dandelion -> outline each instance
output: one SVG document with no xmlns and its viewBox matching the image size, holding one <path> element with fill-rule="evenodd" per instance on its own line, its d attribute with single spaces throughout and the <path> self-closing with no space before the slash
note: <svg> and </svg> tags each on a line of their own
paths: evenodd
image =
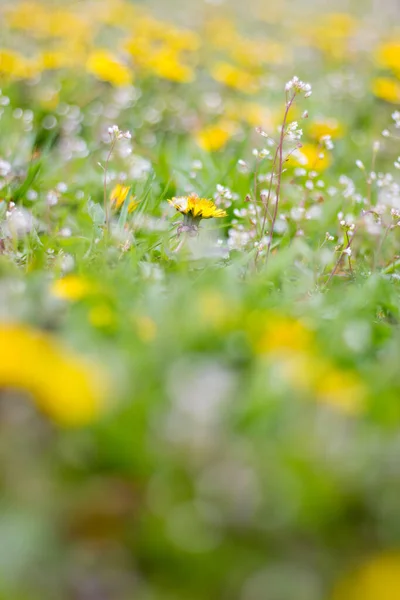
<svg viewBox="0 0 400 600">
<path fill-rule="evenodd" d="M 52 336 L 27 326 L 16 324 L 1 324 L 0 328 L 1 344 L 0 377 L 0 388 L 10 388 L 24 391 L 31 396 L 36 406 L 58 424 L 69 427 L 86 425 L 97 419 L 102 412 L 104 395 L 108 385 L 102 372 L 78 356 L 62 347 Z"/>
<path fill-rule="evenodd" d="M 77 301 L 81 300 L 94 292 L 94 285 L 88 280 L 81 276 L 72 274 L 64 277 L 53 282 L 50 291 L 53 296 L 60 300 Z"/>
<path fill-rule="evenodd" d="M 108 82 L 114 86 L 125 86 L 132 83 L 133 77 L 131 70 L 127 66 L 120 62 L 118 58 L 111 53 L 105 50 L 99 49 L 90 54 L 86 64 L 87 70 L 96 77 L 101 80 Z"/>
<path fill-rule="evenodd" d="M 400 82 L 392 78 L 386 77 L 381 77 L 374 79 L 372 85 L 372 90 L 375 96 L 390 103 L 397 104 L 400 102 Z"/>
<path fill-rule="evenodd" d="M 184 215 L 184 220 L 183 224 L 179 229 L 179 233 L 185 231 L 193 233 L 196 233 L 201 219 L 218 218 L 225 217 L 227 214 L 225 210 L 218 208 L 212 200 L 201 198 L 194 194 L 189 195 L 191 196 L 178 197 L 168 200 L 169 204 L 175 208 L 176 210 Z"/>
<path fill-rule="evenodd" d="M 400 553 L 393 551 L 386 551 L 363 562 L 356 570 L 339 580 L 334 589 L 331 600 L 375 600 L 379 598 L 381 600 L 395 600 L 398 596 L 398 592 L 400 585 Z"/>
<path fill-rule="evenodd" d="M 111 193 L 110 200 L 112 206 L 117 210 L 121 209 L 125 202 L 129 194 L 130 190 L 130 186 L 125 186 L 121 184 L 117 184 L 114 188 Z M 128 209 L 128 213 L 133 212 L 137 207 L 139 203 L 135 200 L 129 201 Z"/>
<path fill-rule="evenodd" d="M 197 143 L 205 152 L 215 152 L 223 149 L 234 134 L 236 129 L 230 122 L 222 122 L 207 126 L 197 132 L 196 139 Z"/>
</svg>

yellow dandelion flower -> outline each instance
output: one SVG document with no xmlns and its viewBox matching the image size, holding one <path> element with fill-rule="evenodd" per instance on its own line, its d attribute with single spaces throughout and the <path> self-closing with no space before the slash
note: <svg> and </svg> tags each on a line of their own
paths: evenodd
<svg viewBox="0 0 400 600">
<path fill-rule="evenodd" d="M 182 62 L 179 54 L 172 49 L 166 47 L 158 51 L 152 53 L 145 61 L 145 65 L 151 72 L 159 77 L 172 81 L 183 83 L 187 83 L 193 81 L 195 77 L 193 69 Z"/>
<path fill-rule="evenodd" d="M 336 139 L 342 137 L 344 132 L 344 128 L 338 120 L 333 118 L 329 118 L 325 119 L 317 119 L 311 123 L 308 132 L 309 134 L 314 140 L 319 141 L 323 137 L 329 135 L 331 138 Z"/>
<path fill-rule="evenodd" d="M 355 571 L 347 576 L 342 580 L 338 582 L 334 589 L 331 600 L 398 600 L 400 587 L 400 555 L 397 551 L 389 552 L 387 551 L 370 559 L 363 564 Z"/>
<path fill-rule="evenodd" d="M 350 46 L 349 42 L 351 38 L 355 33 L 357 28 L 357 21 L 350 15 L 346 13 L 332 13 L 322 17 L 317 21 L 316 25 L 311 27 L 310 31 L 305 33 L 309 38 L 310 44 L 320 49 L 327 57 L 338 60 L 342 60 L 348 56 L 350 52 Z M 303 33 L 300 31 L 300 35 Z"/>
<path fill-rule="evenodd" d="M 9 388 L 24 391 L 31 397 L 38 408 L 59 424 L 67 427 L 82 426 L 90 423 L 97 419 L 104 409 L 104 396 L 109 385 L 102 371 L 66 349 L 50 335 L 23 325 L 2 324 L 0 328 L 0 388 Z"/>
<path fill-rule="evenodd" d="M 304 167 L 309 170 L 315 170 L 321 172 L 326 170 L 331 164 L 332 160 L 327 150 L 315 143 L 306 143 L 299 149 L 290 156 L 287 165 L 292 166 Z"/>
<path fill-rule="evenodd" d="M 136 330 L 136 332 L 142 342 L 146 343 L 150 343 L 154 341 L 157 335 L 157 326 L 153 319 L 146 315 L 136 316 L 136 314 L 133 318 L 133 322 Z"/>
<path fill-rule="evenodd" d="M 205 26 L 205 36 L 208 44 L 220 49 L 224 49 L 229 50 L 239 37 L 238 35 L 236 26 L 233 20 L 222 17 L 212 18 L 206 21 Z"/>
<path fill-rule="evenodd" d="M 235 132 L 236 128 L 231 122 L 221 122 L 213 125 L 209 125 L 198 131 L 196 135 L 196 142 L 205 152 L 216 152 L 224 148 Z"/>
<path fill-rule="evenodd" d="M 181 51 L 194 52 L 200 48 L 201 44 L 201 39 L 198 34 L 193 31 L 173 28 L 167 28 L 164 32 L 163 36 L 166 43 L 173 50 L 181 52 Z"/>
<path fill-rule="evenodd" d="M 211 74 L 215 80 L 227 86 L 241 91 L 247 94 L 255 94 L 259 89 L 258 79 L 246 70 L 237 67 L 229 63 L 223 62 L 218 62 L 211 70 Z"/>
<path fill-rule="evenodd" d="M 128 195 L 130 190 L 130 186 L 126 186 L 121 184 L 117 184 L 113 189 L 111 193 L 110 202 L 116 209 L 120 209 L 124 203 Z"/>
<path fill-rule="evenodd" d="M 38 75 L 41 69 L 40 61 L 33 59 L 29 59 L 16 52 L 6 49 L 0 50 L 0 74 L 11 78 L 22 79 L 30 79 Z"/>
<path fill-rule="evenodd" d="M 258 354 L 290 354 L 303 352 L 307 352 L 314 346 L 314 337 L 312 333 L 301 321 L 288 317 L 272 313 L 268 314 L 266 317 L 255 313 L 249 320 L 250 332 L 254 329 L 255 334 L 258 338 L 255 344 L 255 349 Z"/>
<path fill-rule="evenodd" d="M 88 57 L 86 65 L 87 71 L 99 79 L 108 82 L 116 87 L 128 85 L 132 83 L 133 77 L 132 71 L 124 64 L 120 62 L 117 56 L 106 50 L 99 49 L 92 52 Z"/>
<path fill-rule="evenodd" d="M 70 274 L 53 282 L 51 289 L 52 295 L 61 300 L 77 301 L 81 300 L 94 292 L 94 285 L 86 279 L 77 275 Z"/>
<path fill-rule="evenodd" d="M 338 368 L 333 365 L 321 363 L 319 376 L 314 391 L 317 401 L 331 406 L 347 414 L 352 415 L 360 414 L 363 410 L 365 403 L 366 394 L 364 386 L 355 373 Z M 316 367 L 318 367 L 318 360 L 316 360 Z"/>
<path fill-rule="evenodd" d="M 400 82 L 394 79 L 385 77 L 375 78 L 372 84 L 372 90 L 375 96 L 390 103 L 396 104 L 400 103 Z"/>
<path fill-rule="evenodd" d="M 398 74 L 400 74 L 400 41 L 390 41 L 379 46 L 376 53 L 376 61 L 378 65 L 392 70 L 393 71 Z"/>
<path fill-rule="evenodd" d="M 110 201 L 113 207 L 117 210 L 121 209 L 130 191 L 130 186 L 125 186 L 121 184 L 117 184 L 111 192 Z M 131 213 L 135 211 L 139 204 L 136 200 L 130 200 L 128 207 L 128 213 Z"/>
<path fill-rule="evenodd" d="M 178 211 L 185 215 L 190 217 L 195 220 L 198 220 L 212 218 L 219 218 L 224 217 L 227 215 L 226 211 L 218 208 L 212 200 L 201 198 L 194 194 L 190 195 L 192 196 L 179 197 L 168 200 L 169 204 L 175 208 Z"/>
<path fill-rule="evenodd" d="M 257 102 L 246 102 L 238 101 L 236 102 L 232 102 L 227 104 L 225 112 L 226 117 L 232 122 L 237 123 L 244 123 L 252 127 L 261 127 L 264 129 L 272 129 L 273 125 L 273 117 L 270 110 Z"/>
</svg>

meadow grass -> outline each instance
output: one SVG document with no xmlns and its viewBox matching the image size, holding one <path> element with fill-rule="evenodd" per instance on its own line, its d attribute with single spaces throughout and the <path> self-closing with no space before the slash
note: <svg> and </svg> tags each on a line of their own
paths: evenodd
<svg viewBox="0 0 400 600">
<path fill-rule="evenodd" d="M 0 4 L 0 412 L 0 598 L 6 600 L 120 600 L 395 600 L 400 588 L 400 524 L 398 459 L 400 414 L 399 253 L 400 195 L 400 49 L 393 8 L 389 2 L 379 11 L 317 13 L 313 5 L 275 6 L 198 3 L 188 6 L 135 4 L 127 0 L 67 3 L 35 1 Z"/>
</svg>

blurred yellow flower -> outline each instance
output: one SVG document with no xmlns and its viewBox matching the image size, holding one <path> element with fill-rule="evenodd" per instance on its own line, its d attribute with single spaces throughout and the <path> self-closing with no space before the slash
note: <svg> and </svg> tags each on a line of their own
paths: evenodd
<svg viewBox="0 0 400 600">
<path fill-rule="evenodd" d="M 113 1 L 100 2 L 96 2 L 96 17 L 99 21 L 111 26 L 120 27 L 134 27 L 142 14 L 143 8 L 133 4 L 132 2 L 123 0 L 111 0 Z"/>
<path fill-rule="evenodd" d="M 364 386 L 358 376 L 352 372 L 337 368 L 332 365 L 322 363 L 320 365 L 320 373 L 315 388 L 315 393 L 318 401 L 325 404 L 332 406 L 350 415 L 356 415 L 362 412 L 365 406 L 366 391 Z"/>
<path fill-rule="evenodd" d="M 121 184 L 117 184 L 112 191 L 110 199 L 112 205 L 117 209 L 121 208 L 125 201 L 128 195 L 130 190 L 130 186 L 126 186 Z"/>
<path fill-rule="evenodd" d="M 309 135 L 315 140 L 318 141 L 325 136 L 329 136 L 334 139 L 342 137 L 344 131 L 343 127 L 339 121 L 333 118 L 328 118 L 326 119 L 315 119 L 310 125 L 308 131 Z"/>
<path fill-rule="evenodd" d="M 363 564 L 359 568 L 339 582 L 335 587 L 332 595 L 331 600 L 398 600 L 400 588 L 400 554 L 397 550 L 393 552 L 385 552 L 370 559 Z"/>
<path fill-rule="evenodd" d="M 71 68 L 80 66 L 85 63 L 86 57 L 86 50 L 81 44 L 67 44 L 64 46 L 59 46 L 51 50 L 43 51 L 40 57 L 41 66 L 43 70 L 52 70 L 64 68 Z"/>
<path fill-rule="evenodd" d="M 236 130 L 235 126 L 230 122 L 225 121 L 209 125 L 198 131 L 195 138 L 198 145 L 206 152 L 215 152 L 220 150 L 225 147 L 228 142 L 234 134 Z"/>
<path fill-rule="evenodd" d="M 262 72 L 263 65 L 272 65 L 281 64 L 288 56 L 288 49 L 284 46 L 276 42 L 261 40 L 254 40 L 241 38 L 232 44 L 229 50 L 229 55 L 234 62 L 246 69 L 257 72 Z"/>
<path fill-rule="evenodd" d="M 81 18 L 79 14 L 59 8 L 46 6 L 44 3 L 28 1 L 26 2 L 18 2 L 6 12 L 6 19 L 10 28 L 18 29 L 25 31 L 29 34 L 42 38 L 47 37 L 52 38 L 79 38 L 87 40 L 90 38 L 91 30 L 90 22 Z"/>
<path fill-rule="evenodd" d="M 194 219 L 199 219 L 218 218 L 225 217 L 227 212 L 217 207 L 212 200 L 201 198 L 194 194 L 190 195 L 192 196 L 179 197 L 168 200 L 169 204 L 182 214 L 191 216 Z"/>
<path fill-rule="evenodd" d="M 172 49 L 164 48 L 155 52 L 146 59 L 145 64 L 146 66 L 151 72 L 159 77 L 172 81 L 186 83 L 193 81 L 195 77 L 195 74 L 192 68 L 182 62 L 178 53 Z"/>
<path fill-rule="evenodd" d="M 258 78 L 245 70 L 226 62 L 219 62 L 214 65 L 211 70 L 211 74 L 215 80 L 229 87 L 239 90 L 244 93 L 249 94 L 255 94 L 259 89 L 259 85 Z"/>
<path fill-rule="evenodd" d="M 149 343 L 153 342 L 157 335 L 157 326 L 155 322 L 151 318 L 146 315 L 142 315 L 140 316 L 136 316 L 133 318 L 137 333 L 141 341 L 145 343 Z"/>
<path fill-rule="evenodd" d="M 376 58 L 378 65 L 390 69 L 397 74 L 400 75 L 400 43 L 397 39 L 383 44 L 378 47 L 376 54 Z"/>
<path fill-rule="evenodd" d="M 287 162 L 287 166 L 293 166 L 304 167 L 308 170 L 315 170 L 321 172 L 327 169 L 331 164 L 332 160 L 327 150 L 323 148 L 318 143 L 304 143 L 302 147 L 294 152 L 289 158 Z"/>
<path fill-rule="evenodd" d="M 4 75 L 16 79 L 30 79 L 36 76 L 40 71 L 40 61 L 33 58 L 29 59 L 14 51 L 6 49 L 0 49 L 0 75 Z"/>
<path fill-rule="evenodd" d="M 261 127 L 264 129 L 271 129 L 273 126 L 273 118 L 270 110 L 264 106 L 255 102 L 235 102 L 227 105 L 225 113 L 227 118 L 232 121 L 245 123 L 252 127 Z"/>
<path fill-rule="evenodd" d="M 316 25 L 312 24 L 309 31 L 305 30 L 305 35 L 311 45 L 316 47 L 324 52 L 328 58 L 339 60 L 346 58 L 350 52 L 350 46 L 349 41 L 356 31 L 357 25 L 356 19 L 351 15 L 347 13 L 331 13 L 324 16 L 317 20 Z M 301 36 L 303 31 L 298 31 Z"/>
<path fill-rule="evenodd" d="M 204 36 L 207 46 L 212 46 L 220 50 L 229 50 L 233 43 L 237 38 L 237 29 L 233 20 L 225 17 L 214 17 L 206 20 L 204 26 Z"/>
<path fill-rule="evenodd" d="M 94 289 L 94 285 L 88 280 L 80 276 L 71 274 L 64 277 L 53 282 L 51 289 L 52 295 L 59 299 L 63 300 L 78 301 L 93 293 Z"/>
<path fill-rule="evenodd" d="M 86 65 L 87 71 L 99 79 L 110 83 L 115 86 L 125 86 L 131 84 L 133 80 L 133 73 L 126 65 L 119 61 L 118 57 L 106 50 L 99 49 L 92 52 L 88 57 Z"/>
<path fill-rule="evenodd" d="M 126 186 L 121 184 L 117 184 L 111 192 L 110 201 L 113 207 L 118 210 L 122 207 L 130 191 L 130 186 Z M 128 213 L 132 213 L 138 207 L 139 203 L 134 200 L 130 200 L 128 207 Z"/>
<path fill-rule="evenodd" d="M 328 358 L 324 357 L 317 345 L 314 333 L 303 323 L 299 320 L 272 312 L 264 314 L 255 312 L 247 318 L 247 329 L 255 352 L 275 362 L 281 375 L 294 389 L 299 390 L 315 402 L 328 405 L 348 415 L 357 415 L 365 408 L 366 391 L 362 382 L 356 373 L 336 367 Z"/>
<path fill-rule="evenodd" d="M 201 39 L 194 31 L 186 30 L 179 29 L 171 27 L 164 28 L 163 38 L 167 46 L 172 50 L 182 52 L 182 51 L 195 52 L 200 48 L 201 44 Z"/>
<path fill-rule="evenodd" d="M 227 299 L 217 291 L 211 290 L 203 293 L 198 297 L 198 311 L 200 319 L 200 323 L 203 325 L 205 324 L 214 328 L 222 328 L 226 323 L 231 315 L 231 311 L 227 315 Z"/>
<path fill-rule="evenodd" d="M 50 335 L 23 325 L 2 324 L 0 328 L 0 388 L 9 388 L 23 391 L 30 395 L 38 408 L 60 425 L 71 427 L 87 425 L 97 419 L 104 409 L 104 401 L 108 385 L 103 371 L 61 346 L 59 342 Z"/>
<path fill-rule="evenodd" d="M 258 338 L 255 344 L 255 349 L 257 353 L 262 354 L 266 353 L 281 354 L 289 354 L 303 352 L 308 352 L 313 348 L 314 342 L 314 337 L 312 333 L 301 321 L 270 312 L 263 316 L 255 314 L 252 326 L 253 334 Z"/>
<path fill-rule="evenodd" d="M 400 104 L 400 82 L 394 79 L 385 77 L 381 77 L 373 80 L 372 86 L 372 90 L 375 96 L 386 101 L 390 103 L 396 104 Z"/>
</svg>

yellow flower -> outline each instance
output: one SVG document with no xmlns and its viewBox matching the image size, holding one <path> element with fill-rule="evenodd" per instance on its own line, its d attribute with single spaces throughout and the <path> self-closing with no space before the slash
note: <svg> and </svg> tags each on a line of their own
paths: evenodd
<svg viewBox="0 0 400 600">
<path fill-rule="evenodd" d="M 363 564 L 354 572 L 340 581 L 335 587 L 332 595 L 331 600 L 398 600 L 400 587 L 400 556 L 399 552 L 385 552 L 367 561 Z"/>
<path fill-rule="evenodd" d="M 125 186 L 121 184 L 117 184 L 114 188 L 111 193 L 110 201 L 113 207 L 118 210 L 122 207 L 128 195 L 130 190 L 130 186 Z M 135 211 L 139 204 L 136 200 L 130 200 L 128 207 L 128 213 L 131 213 Z"/>
<path fill-rule="evenodd" d="M 228 122 L 223 122 L 211 125 L 208 125 L 196 133 L 196 143 L 206 152 L 215 152 L 220 150 L 224 147 L 235 132 L 235 128 L 233 124 Z"/>
<path fill-rule="evenodd" d="M 350 51 L 350 46 L 349 42 L 351 38 L 356 32 L 357 22 L 351 15 L 344 13 L 331 13 L 318 20 L 316 25 L 312 26 L 309 32 L 306 31 L 306 37 L 308 34 L 310 43 L 321 50 L 330 58 L 341 60 L 347 57 Z M 300 35 L 303 33 L 299 31 Z"/>
<path fill-rule="evenodd" d="M 400 103 L 400 82 L 394 79 L 383 77 L 374 79 L 372 85 L 372 90 L 375 96 L 386 101 L 390 103 L 396 104 Z"/>
<path fill-rule="evenodd" d="M 36 76 L 40 71 L 40 62 L 34 59 L 30 59 L 26 58 L 20 54 L 11 50 L 4 49 L 0 51 L 0 74 L 8 76 L 12 78 L 21 79 L 30 79 Z"/>
<path fill-rule="evenodd" d="M 247 317 L 247 326 L 250 336 L 253 340 L 255 351 L 259 354 L 289 354 L 309 351 L 314 342 L 314 337 L 310 330 L 299 320 L 272 312 L 268 313 L 264 313 L 255 311 Z"/>
<path fill-rule="evenodd" d="M 215 80 L 229 87 L 242 91 L 243 93 L 252 94 L 256 93 L 259 89 L 258 79 L 246 70 L 237 67 L 229 63 L 223 62 L 219 62 L 212 68 L 211 73 Z"/>
<path fill-rule="evenodd" d="M 119 61 L 118 57 L 106 50 L 99 49 L 92 52 L 87 59 L 86 67 L 89 72 L 99 79 L 110 83 L 115 86 L 125 86 L 132 83 L 133 77 L 131 70 L 126 65 Z"/>
<path fill-rule="evenodd" d="M 261 127 L 264 129 L 272 129 L 273 125 L 273 118 L 270 110 L 262 105 L 255 102 L 239 102 L 227 105 L 225 113 L 227 117 L 233 121 L 245 123 L 252 127 Z"/>
<path fill-rule="evenodd" d="M 31 396 L 37 407 L 60 425 L 72 427 L 86 425 L 97 419 L 102 412 L 104 398 L 108 385 L 102 372 L 76 355 L 62 347 L 58 341 L 49 335 L 23 325 L 2 324 L 0 328 L 1 345 L 0 350 L 0 388 L 10 388 L 24 391 Z"/>
<path fill-rule="evenodd" d="M 52 284 L 51 289 L 52 294 L 57 298 L 63 300 L 78 301 L 90 295 L 94 290 L 93 284 L 84 278 L 77 275 L 69 275 L 57 280 Z"/>
<path fill-rule="evenodd" d="M 7 13 L 6 17 L 9 27 L 26 31 L 31 35 L 39 37 L 62 38 L 79 38 L 87 40 L 90 37 L 91 29 L 89 20 L 83 20 L 79 15 L 67 10 L 51 8 L 39 2 L 19 2 Z"/>
<path fill-rule="evenodd" d="M 331 406 L 347 415 L 358 415 L 364 408 L 366 396 L 366 390 L 357 374 L 351 371 L 344 370 L 331 363 L 329 359 L 323 355 L 316 342 L 314 333 L 304 325 L 301 321 L 274 313 L 265 314 L 254 312 L 247 319 L 247 327 L 249 336 L 256 353 L 266 357 L 274 362 L 284 380 L 293 388 L 315 402 Z"/>
<path fill-rule="evenodd" d="M 182 62 L 178 53 L 173 50 L 168 48 L 165 48 L 151 54 L 146 61 L 146 67 L 156 75 L 162 78 L 177 82 L 186 83 L 194 80 L 194 71 Z"/>
<path fill-rule="evenodd" d="M 314 140 L 319 141 L 323 137 L 328 135 L 333 139 L 341 137 L 343 134 L 343 126 L 336 119 L 332 118 L 325 119 L 317 119 L 311 123 L 308 133 Z"/>
<path fill-rule="evenodd" d="M 315 365 L 320 367 L 320 373 L 316 385 L 315 390 L 317 401 L 331 406 L 351 415 L 356 415 L 363 411 L 366 396 L 365 389 L 361 382 L 355 373 L 343 370 L 317 360 Z"/>
<path fill-rule="evenodd" d="M 378 64 L 383 67 L 390 69 L 395 73 L 400 74 L 400 43 L 397 41 L 392 41 L 382 44 L 378 49 L 376 55 L 376 59 Z"/>
<path fill-rule="evenodd" d="M 151 318 L 146 315 L 136 316 L 136 314 L 133 318 L 133 322 L 137 333 L 141 341 L 145 343 L 150 343 L 154 341 L 157 335 L 157 326 L 155 322 Z"/>
<path fill-rule="evenodd" d="M 315 170 L 320 172 L 326 170 L 330 165 L 332 161 L 331 158 L 326 149 L 324 149 L 319 145 L 315 143 L 306 143 L 289 157 L 287 164 L 290 166 L 295 166 L 304 167 L 310 170 Z"/>
<path fill-rule="evenodd" d="M 174 28 L 166 28 L 163 33 L 164 33 L 163 37 L 168 47 L 174 50 L 179 52 L 183 51 L 194 52 L 200 48 L 201 44 L 201 40 L 199 36 L 193 31 Z"/>
<path fill-rule="evenodd" d="M 169 204 L 175 208 L 176 210 L 197 220 L 204 218 L 206 219 L 211 218 L 218 218 L 225 217 L 227 212 L 217 207 L 212 200 L 201 198 L 194 194 L 190 196 L 186 197 L 179 197 L 168 200 Z"/>
</svg>

